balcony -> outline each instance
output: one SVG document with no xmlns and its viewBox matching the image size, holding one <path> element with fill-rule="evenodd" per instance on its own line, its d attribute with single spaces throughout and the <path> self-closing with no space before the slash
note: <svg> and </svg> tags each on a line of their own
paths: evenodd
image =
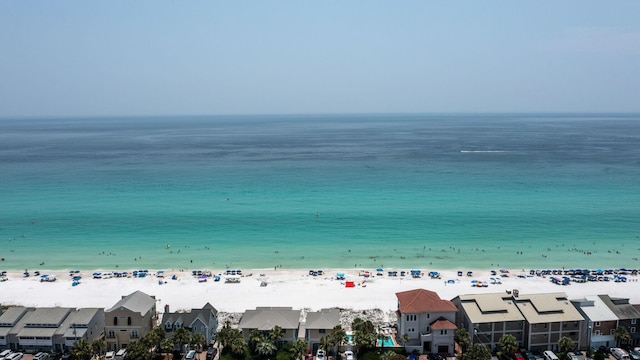
<svg viewBox="0 0 640 360">
<path fill-rule="evenodd" d="M 434 341 L 433 340 L 433 333 L 429 332 L 430 333 L 421 333 L 420 335 L 420 339 L 421 343 L 428 342 Z"/>
</svg>

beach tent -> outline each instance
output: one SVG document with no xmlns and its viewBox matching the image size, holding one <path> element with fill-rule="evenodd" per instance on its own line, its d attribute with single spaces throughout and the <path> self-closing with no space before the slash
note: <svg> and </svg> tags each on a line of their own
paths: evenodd
<svg viewBox="0 0 640 360">
<path fill-rule="evenodd" d="M 349 288 L 353 288 L 355 287 L 355 283 L 352 281 L 346 281 L 345 286 L 345 287 Z"/>
</svg>

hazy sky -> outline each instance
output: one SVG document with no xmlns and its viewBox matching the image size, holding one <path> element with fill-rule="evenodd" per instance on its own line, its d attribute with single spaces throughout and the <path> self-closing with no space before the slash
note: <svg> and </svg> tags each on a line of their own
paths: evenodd
<svg viewBox="0 0 640 360">
<path fill-rule="evenodd" d="M 0 117 L 29 116 L 224 114 L 432 112 L 640 112 L 640 0 L 517 1 L 265 1 L 46 1 L 0 1 Z"/>
</svg>

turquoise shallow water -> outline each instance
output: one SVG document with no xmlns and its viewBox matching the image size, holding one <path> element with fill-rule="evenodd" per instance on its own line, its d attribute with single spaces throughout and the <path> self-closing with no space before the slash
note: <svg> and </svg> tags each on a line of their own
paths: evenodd
<svg viewBox="0 0 640 360">
<path fill-rule="evenodd" d="M 65 119 L 0 119 L 0 165 L 2 184 L 0 216 L 0 269 L 120 268 L 323 268 L 382 267 L 436 269 L 479 268 L 640 267 L 640 115 L 565 114 L 471 115 L 362 115 Z"/>
</svg>

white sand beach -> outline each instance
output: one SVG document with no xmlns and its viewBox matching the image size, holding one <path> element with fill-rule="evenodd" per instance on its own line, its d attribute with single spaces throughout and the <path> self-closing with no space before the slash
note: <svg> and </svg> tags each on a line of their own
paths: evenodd
<svg viewBox="0 0 640 360">
<path fill-rule="evenodd" d="M 521 294 L 565 292 L 571 300 L 587 295 L 608 294 L 613 297 L 629 297 L 632 303 L 640 303 L 640 287 L 639 276 L 627 276 L 627 282 L 603 281 L 557 285 L 552 283 L 549 277 L 518 277 L 522 272 L 510 271 L 507 277 L 494 276 L 488 271 L 473 271 L 473 276 L 458 276 L 456 271 L 442 271 L 440 279 L 433 279 L 425 274 L 420 279 L 409 276 L 388 277 L 386 270 L 383 276 L 376 276 L 374 270 L 368 269 L 372 274 L 368 279 L 358 275 L 360 271 L 324 270 L 324 276 L 310 276 L 307 270 L 244 270 L 239 283 L 225 283 L 225 274 L 218 283 L 211 278 L 202 283 L 188 271 L 166 271 L 162 280 L 152 270 L 146 278 L 124 278 L 92 279 L 92 271 L 81 271 L 82 281 L 76 286 L 72 286 L 72 280 L 68 271 L 40 271 L 41 274 L 56 274 L 57 282 L 40 282 L 40 276 L 23 277 L 22 272 L 7 272 L 7 281 L 0 282 L 0 304 L 46 307 L 56 306 L 73 307 L 110 307 L 124 295 L 139 290 L 156 297 L 158 311 L 162 312 L 165 305 L 169 305 L 172 311 L 201 307 L 208 302 L 222 312 L 240 312 L 262 306 L 285 306 L 301 309 L 317 310 L 323 308 L 336 307 L 355 310 L 378 309 L 385 311 L 395 310 L 397 306 L 395 293 L 420 288 L 428 289 L 437 292 L 441 298 L 449 300 L 463 294 L 506 292 L 517 288 Z M 472 287 L 472 280 L 489 282 L 487 287 Z M 491 277 L 500 278 L 501 284 L 491 284 Z M 355 286 L 351 288 L 345 287 L 345 281 L 353 281 Z M 336 279 L 336 273 L 344 273 L 345 280 Z M 223 271 L 211 271 L 215 274 Z M 174 274 L 178 279 L 172 280 Z"/>
</svg>

